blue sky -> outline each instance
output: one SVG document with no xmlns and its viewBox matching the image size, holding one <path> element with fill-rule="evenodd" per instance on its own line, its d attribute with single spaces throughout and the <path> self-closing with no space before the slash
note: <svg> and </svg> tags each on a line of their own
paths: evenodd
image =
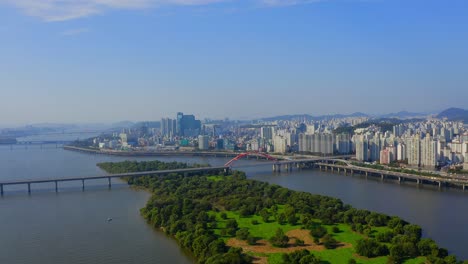
<svg viewBox="0 0 468 264">
<path fill-rule="evenodd" d="M 250 118 L 299 113 L 316 114 L 364 112 L 373 114 L 401 111 L 437 111 L 451 106 L 468 108 L 468 2 L 464 0 L 331 0 L 316 1 L 286 0 L 66 0 L 0 0 L 0 124 L 20 124 L 40 122 L 110 122 L 122 120 L 157 120 L 164 116 L 173 116 L 178 111 L 193 113 L 203 118 Z"/>
</svg>

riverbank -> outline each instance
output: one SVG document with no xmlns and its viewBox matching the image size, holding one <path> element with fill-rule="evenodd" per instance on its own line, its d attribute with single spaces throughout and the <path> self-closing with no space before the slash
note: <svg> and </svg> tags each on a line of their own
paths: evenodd
<svg viewBox="0 0 468 264">
<path fill-rule="evenodd" d="M 242 173 L 236 172 L 231 177 L 198 175 L 187 177 L 176 175 L 133 180 L 131 184 L 152 187 L 153 194 L 146 207 L 142 209 L 142 214 L 153 227 L 160 228 L 177 239 L 180 245 L 193 253 L 201 263 L 211 263 L 216 260 L 220 263 L 252 263 L 283 263 L 286 254 L 298 254 L 297 250 L 305 250 L 315 258 L 321 259 L 321 263 L 345 263 L 352 258 L 360 263 L 387 263 L 391 258 L 396 263 L 419 263 L 429 260 L 433 261 L 438 260 L 448 263 L 455 258 L 446 254 L 446 250 L 438 248 L 432 240 L 421 239 L 421 229 L 398 218 L 344 206 L 340 200 L 328 197 L 298 192 L 252 180 L 246 180 Z M 363 242 L 369 248 L 375 248 L 369 252 L 362 249 Z M 424 251 L 425 245 L 438 251 Z M 280 232 L 279 238 L 284 243 L 279 243 L 275 238 Z M 244 251 L 237 251 L 234 247 L 240 247 Z M 408 243 L 404 241 L 411 241 L 412 249 Z M 265 198 L 264 193 L 270 193 Z"/>
<path fill-rule="evenodd" d="M 195 152 L 173 151 L 158 152 L 154 151 L 140 151 L 136 150 L 132 151 L 108 150 L 95 149 L 91 148 L 78 147 L 74 146 L 67 145 L 62 148 L 70 151 L 87 152 L 86 153 L 120 156 L 151 157 L 149 156 L 164 157 L 177 156 L 188 157 L 236 157 L 240 153 L 228 152 L 200 152 L 202 151 Z"/>
</svg>

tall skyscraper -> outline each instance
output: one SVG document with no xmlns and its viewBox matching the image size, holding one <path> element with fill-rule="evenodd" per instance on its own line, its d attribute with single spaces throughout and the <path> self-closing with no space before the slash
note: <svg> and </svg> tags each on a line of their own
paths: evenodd
<svg viewBox="0 0 468 264">
<path fill-rule="evenodd" d="M 370 157 L 369 157 L 371 161 L 378 161 L 380 158 L 380 152 L 382 149 L 382 143 L 380 138 L 380 134 L 377 133 L 373 138 L 369 140 Z"/>
<path fill-rule="evenodd" d="M 162 118 L 161 121 L 161 134 L 164 136 L 168 137 L 172 137 L 176 135 L 176 120 L 168 118 Z"/>
<path fill-rule="evenodd" d="M 356 148 L 356 159 L 359 161 L 367 161 L 369 160 L 368 153 L 368 142 L 366 138 L 362 135 L 360 135 L 356 137 L 356 144 L 355 142 Z"/>
<path fill-rule="evenodd" d="M 181 137 L 183 132 L 181 127 L 182 119 L 184 115 L 182 112 L 178 112 L 177 114 L 176 123 L 176 134 Z"/>
<path fill-rule="evenodd" d="M 414 166 L 420 166 L 421 162 L 421 139 L 420 134 L 416 134 L 408 140 L 407 148 L 408 164 Z"/>
<path fill-rule="evenodd" d="M 268 140 L 272 140 L 274 135 L 274 127 L 268 126 L 266 127 L 261 127 L 261 137 L 264 139 Z"/>
<path fill-rule="evenodd" d="M 437 164 L 438 157 L 437 152 L 437 142 L 433 140 L 431 136 L 430 135 L 426 135 L 426 137 L 422 140 L 421 141 L 421 166 L 431 167 L 435 167 Z"/>
<path fill-rule="evenodd" d="M 177 135 L 182 136 L 191 137 L 195 137 L 199 135 L 201 130 L 201 122 L 200 120 L 196 120 L 194 115 L 185 115 L 181 112 L 179 112 L 178 114 L 177 112 L 176 131 Z"/>
<path fill-rule="evenodd" d="M 351 153 L 352 145 L 350 135 L 346 133 L 344 133 L 342 134 L 336 135 L 335 145 L 336 149 L 337 152 L 341 154 L 346 154 Z"/>
<path fill-rule="evenodd" d="M 407 159 L 407 148 L 405 143 L 401 142 L 399 142 L 397 146 L 397 160 L 402 161 Z"/>
</svg>

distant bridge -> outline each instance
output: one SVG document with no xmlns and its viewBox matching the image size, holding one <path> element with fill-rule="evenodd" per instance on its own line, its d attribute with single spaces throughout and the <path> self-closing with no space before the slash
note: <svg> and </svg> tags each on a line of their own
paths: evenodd
<svg viewBox="0 0 468 264">
<path fill-rule="evenodd" d="M 438 185 L 440 189 L 443 185 L 450 186 L 448 185 L 458 186 L 465 190 L 468 183 L 468 178 L 457 176 L 446 177 L 440 176 L 429 176 L 412 174 L 406 173 L 375 169 L 357 166 L 353 165 L 346 161 L 342 160 L 330 160 L 327 162 L 318 162 L 313 165 L 321 170 L 329 171 L 338 173 L 342 172 L 346 175 L 351 175 L 355 174 L 365 175 L 366 178 L 370 176 L 375 177 L 379 177 L 383 180 L 388 178 L 398 180 L 398 182 L 409 181 L 416 182 L 418 185 L 426 183 Z M 336 162 L 341 163 L 336 165 Z"/>
<path fill-rule="evenodd" d="M 116 178 L 124 178 L 126 177 L 137 178 L 145 176 L 150 176 L 165 175 L 175 173 L 187 175 L 194 173 L 223 173 L 228 174 L 231 168 L 222 166 L 223 167 L 211 167 L 189 168 L 184 169 L 164 170 L 151 171 L 139 172 L 125 173 L 105 175 L 98 176 L 80 177 L 58 178 L 37 179 L 31 180 L 26 180 L 10 181 L 0 182 L 0 195 L 4 195 L 4 186 L 11 185 L 27 185 L 28 193 L 31 193 L 31 185 L 39 183 L 55 183 L 55 191 L 58 192 L 58 182 L 82 181 L 82 188 L 84 191 L 85 185 L 85 181 L 90 180 L 104 179 L 108 179 L 108 187 L 111 188 L 111 179 Z"/>
</svg>

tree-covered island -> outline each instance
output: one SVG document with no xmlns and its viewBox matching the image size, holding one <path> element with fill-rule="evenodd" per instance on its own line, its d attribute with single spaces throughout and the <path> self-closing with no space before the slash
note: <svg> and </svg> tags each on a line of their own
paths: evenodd
<svg viewBox="0 0 468 264">
<path fill-rule="evenodd" d="M 435 263 L 439 264 L 461 263 L 445 249 L 439 248 L 433 240 L 421 237 L 421 228 L 396 217 L 392 217 L 379 213 L 356 209 L 344 204 L 339 199 L 290 190 L 276 185 L 247 179 L 243 172 L 235 171 L 228 175 L 184 175 L 172 174 L 163 176 L 132 178 L 127 179 L 129 184 L 144 187 L 151 191 L 152 195 L 147 204 L 141 211 L 148 223 L 175 238 L 181 246 L 191 252 L 198 263 L 216 264 L 231 263 L 295 263 L 300 264 L 313 263 L 416 263 Z M 158 161 L 140 162 L 127 161 L 116 163 L 99 163 L 99 167 L 110 173 L 174 169 L 201 166 L 175 162 L 167 163 Z"/>
</svg>

